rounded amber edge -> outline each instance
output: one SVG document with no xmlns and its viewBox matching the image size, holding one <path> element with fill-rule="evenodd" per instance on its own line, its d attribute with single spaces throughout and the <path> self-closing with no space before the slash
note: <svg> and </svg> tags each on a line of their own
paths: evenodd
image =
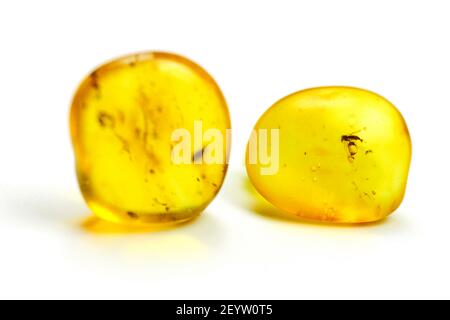
<svg viewBox="0 0 450 320">
<path fill-rule="evenodd" d="M 75 142 L 76 130 L 75 125 L 73 120 L 75 117 L 77 103 L 79 96 L 90 83 L 93 73 L 98 75 L 124 65 L 130 66 L 141 61 L 148 59 L 165 59 L 183 64 L 189 67 L 213 84 L 213 86 L 223 105 L 227 120 L 227 129 L 232 129 L 231 117 L 228 105 L 224 95 L 218 84 L 212 76 L 199 64 L 184 56 L 174 53 L 162 51 L 143 51 L 120 56 L 110 60 L 96 67 L 81 81 L 73 95 L 69 113 L 69 124 L 72 147 L 75 157 L 75 168 L 77 168 L 76 146 Z M 100 219 L 119 225 L 135 227 L 167 227 L 185 224 L 199 217 L 205 210 L 215 199 L 220 192 L 226 179 L 229 167 L 228 165 L 231 151 L 231 140 L 229 143 L 226 161 L 227 163 L 224 167 L 224 175 L 221 183 L 213 197 L 203 205 L 193 210 L 189 216 L 182 218 L 159 222 L 156 221 L 155 214 L 147 217 L 141 215 L 138 219 L 128 218 L 116 213 L 112 210 L 104 209 L 109 211 L 108 215 L 102 214 L 93 208 L 92 202 L 87 198 L 79 187 L 80 192 L 85 202 L 93 214 Z M 158 216 L 167 215 L 165 211 Z"/>
<path fill-rule="evenodd" d="M 317 223 L 327 225 L 325 224 L 342 225 L 362 225 L 375 223 L 383 220 L 395 213 L 402 203 L 405 196 L 408 183 L 408 176 L 405 184 L 405 188 L 398 205 L 389 213 L 383 216 L 370 219 L 354 221 L 355 220 L 333 220 L 317 219 L 311 218 L 306 215 L 305 216 L 276 205 L 269 199 L 272 198 L 255 185 L 249 173 L 249 165 L 248 161 L 249 157 L 249 144 L 247 144 L 245 158 L 245 164 L 247 177 L 253 187 L 262 197 L 267 202 L 266 204 L 281 211 L 280 213 L 280 217 L 288 217 L 301 222 Z M 411 151 L 408 168 L 411 167 L 412 156 L 413 152 L 412 141 L 409 129 L 403 116 L 399 109 L 389 100 L 383 96 L 373 91 L 366 89 L 352 86 L 339 85 L 335 86 L 321 86 L 308 88 L 299 90 L 285 96 L 274 103 L 260 116 L 253 129 L 255 129 L 265 116 L 280 103 L 290 98 L 291 97 L 304 92 L 328 89 L 349 89 L 368 93 L 378 97 L 384 100 L 394 109 L 400 118 L 401 118 L 408 137 L 409 147 Z"/>
</svg>

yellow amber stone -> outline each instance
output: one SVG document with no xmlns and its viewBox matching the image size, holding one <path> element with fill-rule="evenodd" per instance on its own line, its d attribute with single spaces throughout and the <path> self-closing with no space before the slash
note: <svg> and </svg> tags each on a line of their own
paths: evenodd
<svg viewBox="0 0 450 320">
<path fill-rule="evenodd" d="M 230 127 L 230 118 L 225 100 L 217 84 L 202 68 L 185 58 L 168 53 L 150 52 L 123 57 L 102 66 L 92 73 L 82 82 L 75 95 L 70 113 L 71 135 L 75 153 L 78 181 L 83 195 L 90 209 L 98 216 L 109 221 L 122 223 L 153 224 L 182 222 L 193 218 L 203 211 L 214 198 L 222 185 L 227 168 L 228 153 L 224 143 L 218 155 L 219 161 L 205 163 L 202 158 L 212 141 L 202 140 L 202 134 L 209 129 L 215 129 L 225 138 Z M 188 150 L 188 162 L 174 162 L 173 153 L 183 135 L 173 135 L 180 129 L 185 133 L 192 136 L 192 141 L 182 141 Z"/>
<path fill-rule="evenodd" d="M 404 197 L 411 157 L 411 142 L 407 126 L 401 114 L 389 101 L 374 93 L 360 89 L 348 87 L 323 87 L 301 91 L 284 98 L 271 107 L 258 121 L 247 149 L 247 172 L 252 183 L 262 196 L 277 207 L 302 219 L 342 223 L 360 223 L 376 221 L 389 215 L 398 208 Z"/>
</svg>

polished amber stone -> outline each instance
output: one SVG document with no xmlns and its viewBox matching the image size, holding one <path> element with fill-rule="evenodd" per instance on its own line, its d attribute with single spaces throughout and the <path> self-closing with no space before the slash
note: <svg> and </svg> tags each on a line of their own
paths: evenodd
<svg viewBox="0 0 450 320">
<path fill-rule="evenodd" d="M 70 113 L 71 134 L 74 148 L 79 185 L 87 204 L 96 215 L 110 221 L 123 223 L 154 224 L 182 222 L 193 218 L 205 209 L 219 191 L 227 169 L 227 144 L 223 144 L 219 159 L 214 163 L 201 161 L 211 141 L 202 141 L 201 137 L 206 130 L 214 129 L 225 138 L 230 125 L 228 109 L 222 93 L 213 79 L 199 66 L 185 58 L 172 54 L 157 52 L 151 52 L 127 56 L 103 65 L 89 75 L 80 85 L 75 95 Z M 173 135 L 178 129 L 200 142 L 183 141 L 189 153 L 182 158 L 193 159 L 189 162 L 174 162 L 173 153 L 183 135 Z"/>
<path fill-rule="evenodd" d="M 297 92 L 275 103 L 258 121 L 247 151 L 247 170 L 249 178 L 257 190 L 272 204 L 288 213 L 303 219 L 342 223 L 359 223 L 375 221 L 384 218 L 398 208 L 404 197 L 411 157 L 411 142 L 407 126 L 401 114 L 389 101 L 377 94 L 361 89 L 346 87 L 322 87 Z M 262 140 L 261 132 L 267 134 Z M 265 152 L 267 157 L 261 159 Z"/>
</svg>

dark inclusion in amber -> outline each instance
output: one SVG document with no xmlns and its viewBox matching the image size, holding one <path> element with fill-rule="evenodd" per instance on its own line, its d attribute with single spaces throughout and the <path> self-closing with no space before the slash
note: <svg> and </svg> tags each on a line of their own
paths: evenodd
<svg viewBox="0 0 450 320">
<path fill-rule="evenodd" d="M 380 220 L 395 211 L 401 203 L 405 193 L 411 157 L 411 141 L 407 126 L 402 116 L 395 106 L 379 95 L 365 90 L 347 87 L 323 87 L 300 91 L 282 99 L 272 106 L 256 123 L 254 137 L 263 132 L 278 131 L 279 140 L 270 142 L 270 164 L 253 155 L 260 154 L 265 145 L 260 143 L 249 143 L 247 158 L 247 172 L 255 188 L 271 203 L 294 216 L 304 219 L 340 223 L 360 223 Z"/>
<path fill-rule="evenodd" d="M 73 100 L 70 119 L 72 139 L 75 153 L 77 173 L 81 191 L 88 205 L 95 214 L 104 219 L 115 222 L 153 224 L 179 222 L 191 219 L 204 210 L 218 192 L 223 182 L 227 167 L 227 152 L 225 143 L 219 161 L 213 163 L 202 161 L 175 163 L 172 158 L 173 150 L 179 141 L 174 140 L 174 131 L 181 129 L 195 138 L 196 124 L 200 123 L 203 131 L 214 129 L 225 137 L 230 126 L 230 120 L 227 105 L 217 84 L 202 68 L 185 58 L 172 54 L 155 52 L 126 56 L 102 66 L 89 75 L 81 84 Z M 188 159 L 202 158 L 210 142 L 206 141 L 197 150 L 194 142 L 188 146 Z"/>
</svg>

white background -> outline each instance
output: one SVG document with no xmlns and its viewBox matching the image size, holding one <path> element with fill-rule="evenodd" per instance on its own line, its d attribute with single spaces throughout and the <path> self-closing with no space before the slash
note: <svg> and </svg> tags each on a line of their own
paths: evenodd
<svg viewBox="0 0 450 320">
<path fill-rule="evenodd" d="M 316 1 L 167 1 L 31 1 L 0 1 L 0 298 L 396 298 L 450 298 L 450 211 L 448 207 L 450 188 L 450 1 Z M 198 220 L 175 229 L 148 232 L 103 226 L 100 222 L 86 222 L 90 215 L 78 191 L 68 128 L 68 112 L 73 92 L 81 79 L 97 65 L 117 56 L 144 50 L 164 50 L 182 54 L 199 63 L 213 75 L 225 94 L 232 114 L 234 138 L 231 168 L 222 192 Z M 392 217 L 380 223 L 357 227 L 324 225 L 291 221 L 275 216 L 266 208 L 256 210 L 246 187 L 243 158 L 246 141 L 252 127 L 261 114 L 278 99 L 299 89 L 324 85 L 348 85 L 366 88 L 384 95 L 402 111 L 411 131 L 414 152 L 407 194 L 402 206 Z"/>
</svg>

